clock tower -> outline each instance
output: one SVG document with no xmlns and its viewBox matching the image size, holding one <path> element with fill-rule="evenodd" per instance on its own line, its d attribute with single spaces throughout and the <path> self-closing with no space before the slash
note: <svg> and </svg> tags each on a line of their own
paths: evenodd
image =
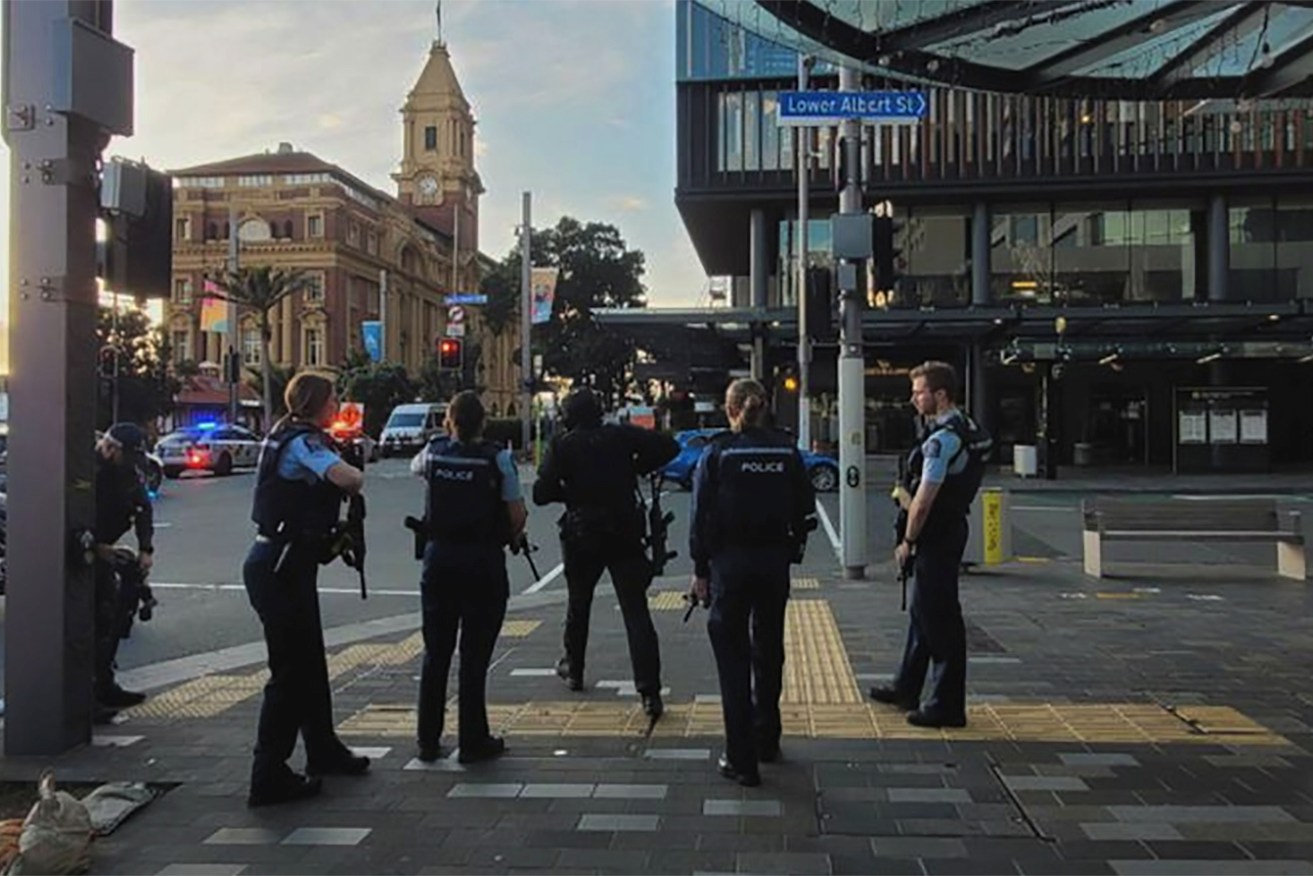
<svg viewBox="0 0 1313 876">
<path fill-rule="evenodd" d="M 425 66 L 401 110 L 403 121 L 403 154 L 400 167 L 393 177 L 398 187 L 398 197 L 422 221 L 451 235 L 460 253 L 476 254 L 478 250 L 478 199 L 484 190 L 474 163 L 474 130 L 476 122 L 454 71 L 446 43 L 440 37 L 432 43 Z"/>
</svg>

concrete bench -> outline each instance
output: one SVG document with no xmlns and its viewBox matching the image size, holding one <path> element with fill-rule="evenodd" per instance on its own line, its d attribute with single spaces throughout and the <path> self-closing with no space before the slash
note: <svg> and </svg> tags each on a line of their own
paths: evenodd
<svg viewBox="0 0 1313 876">
<path fill-rule="evenodd" d="M 1163 542 L 1167 541 L 1200 542 L 1270 542 L 1275 544 L 1278 573 L 1283 577 L 1304 580 L 1306 576 L 1304 538 L 1300 530 L 1300 512 L 1278 509 L 1276 501 L 1264 499 L 1206 500 L 1194 501 L 1178 499 L 1142 501 L 1101 498 L 1082 502 L 1084 573 L 1095 578 L 1103 576 L 1102 543 L 1111 541 Z"/>
</svg>

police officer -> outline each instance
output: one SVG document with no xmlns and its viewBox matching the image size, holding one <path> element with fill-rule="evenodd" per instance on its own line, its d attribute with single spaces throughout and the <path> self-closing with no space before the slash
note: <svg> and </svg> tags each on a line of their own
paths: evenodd
<svg viewBox="0 0 1313 876">
<path fill-rule="evenodd" d="M 714 439 L 695 469 L 690 552 L 695 568 L 692 586 L 695 597 L 710 607 L 708 630 L 718 668 L 727 746 L 719 761 L 720 774 L 748 787 L 760 784 L 758 764 L 779 758 L 781 725 L 779 707 L 784 659 L 784 624 L 791 562 L 801 562 L 808 532 L 814 528 L 814 493 L 801 457 L 788 433 L 766 427 L 767 397 L 763 386 L 755 380 L 735 380 L 726 391 L 725 410 L 732 430 Z"/>
<path fill-rule="evenodd" d="M 957 374 L 951 365 L 931 360 L 911 370 L 912 402 L 920 416 L 926 419 L 929 436 L 909 454 L 902 495 L 911 497 L 901 524 L 894 558 L 900 568 L 911 568 L 913 584 L 908 636 L 902 661 L 891 686 L 873 687 L 869 695 L 875 700 L 908 710 L 907 723 L 924 727 L 965 727 L 966 634 L 959 597 L 958 574 L 968 534 L 967 514 L 982 479 L 991 442 L 987 434 L 956 407 Z M 921 704 L 922 687 L 932 664 L 929 698 Z"/>
<path fill-rule="evenodd" d="M 123 629 L 121 611 L 120 573 L 124 576 L 125 591 L 153 565 L 153 510 L 138 463 L 145 448 L 145 433 L 133 423 L 119 423 L 112 426 L 97 443 L 95 550 L 95 600 L 94 721 L 106 724 L 117 710 L 137 705 L 146 699 L 146 694 L 124 690 L 114 678 L 114 663 Z M 135 529 L 139 552 L 125 563 L 116 554 L 115 543 L 130 529 Z"/>
<path fill-rule="evenodd" d="M 594 591 L 603 571 L 609 569 L 624 621 L 636 688 L 648 717 L 654 720 L 662 714 L 659 644 L 645 596 L 653 576 L 652 566 L 644 552 L 645 519 L 637 500 L 637 477 L 655 472 L 678 454 L 678 445 L 668 436 L 635 426 L 603 424 L 601 402 L 589 388 L 573 391 L 563 403 L 565 433 L 555 436 L 544 455 L 532 493 L 536 505 L 564 501 L 567 510 L 559 521 L 568 600 L 564 637 L 564 655 L 557 664 L 557 673 L 572 691 L 582 690 L 591 605 Z"/>
<path fill-rule="evenodd" d="M 431 762 L 442 756 L 440 741 L 443 731 L 448 676 L 459 629 L 460 649 L 459 692 L 459 763 L 471 763 L 498 757 L 505 751 L 504 739 L 490 735 L 486 707 L 486 678 L 492 653 L 504 619 L 509 593 L 504 547 L 522 542 L 527 515 L 515 464 L 510 452 L 481 438 L 486 412 L 476 392 L 464 390 L 453 399 L 446 413 L 446 436 L 437 437 L 411 461 L 411 470 L 427 482 L 426 517 L 429 539 L 424 555 L 421 583 L 422 628 L 425 647 L 418 701 L 418 757 Z"/>
<path fill-rule="evenodd" d="M 260 451 L 252 515 L 258 531 L 242 570 L 248 597 L 262 624 L 270 671 L 260 710 L 248 805 L 261 806 L 318 795 L 323 774 L 358 775 L 368 771 L 369 759 L 355 754 L 335 735 L 317 586 L 318 566 L 331 558 L 329 549 L 344 498 L 364 489 L 364 472 L 342 460 L 326 431 L 338 411 L 333 379 L 323 374 L 303 371 L 292 378 L 284 394 L 288 414 L 276 424 Z M 306 748 L 306 776 L 292 771 L 286 763 L 295 748 L 298 731 Z"/>
</svg>

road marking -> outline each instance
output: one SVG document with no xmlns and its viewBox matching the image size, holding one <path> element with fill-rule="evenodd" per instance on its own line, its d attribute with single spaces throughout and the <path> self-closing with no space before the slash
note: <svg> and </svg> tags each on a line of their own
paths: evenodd
<svg viewBox="0 0 1313 876">
<path fill-rule="evenodd" d="M 538 581 L 528 587 L 522 594 L 531 594 L 539 592 L 557 577 L 562 574 L 564 567 L 563 563 L 559 563 Z"/>
<path fill-rule="evenodd" d="M 824 507 L 818 498 L 815 503 L 822 523 L 830 541 L 837 559 L 838 559 L 841 565 L 843 561 L 842 550 L 839 537 Z"/>
<path fill-rule="evenodd" d="M 245 586 L 241 584 L 161 582 L 150 581 L 150 587 L 171 590 L 205 590 L 214 592 L 229 591 L 245 592 Z M 417 590 L 378 589 L 370 588 L 367 594 L 374 596 L 418 597 L 421 593 Z M 320 586 L 317 591 L 321 594 L 340 595 L 359 595 L 359 588 L 324 587 Z"/>
<path fill-rule="evenodd" d="M 1067 512 L 1078 512 L 1080 509 L 1076 507 L 1051 505 L 1012 505 L 1011 510 L 1015 512 L 1052 512 L 1056 511 Z"/>
</svg>

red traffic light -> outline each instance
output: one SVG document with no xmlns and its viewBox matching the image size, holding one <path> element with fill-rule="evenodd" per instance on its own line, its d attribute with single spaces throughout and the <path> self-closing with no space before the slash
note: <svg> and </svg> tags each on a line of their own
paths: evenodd
<svg viewBox="0 0 1313 876">
<path fill-rule="evenodd" d="M 438 341 L 438 351 L 439 367 L 443 369 L 456 370 L 462 368 L 463 356 L 463 344 L 460 338 L 443 337 Z"/>
</svg>

